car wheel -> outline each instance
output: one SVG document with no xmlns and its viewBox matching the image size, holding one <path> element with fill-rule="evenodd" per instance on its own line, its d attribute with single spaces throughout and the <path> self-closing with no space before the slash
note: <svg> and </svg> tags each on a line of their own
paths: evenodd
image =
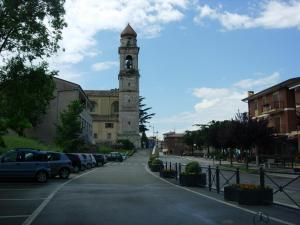
<svg viewBox="0 0 300 225">
<path fill-rule="evenodd" d="M 74 166 L 74 172 L 77 173 L 79 172 L 80 168 L 78 166 Z"/>
<path fill-rule="evenodd" d="M 36 175 L 35 177 L 37 182 L 42 183 L 46 183 L 47 181 L 47 173 L 44 171 L 39 171 Z"/>
<path fill-rule="evenodd" d="M 91 169 L 91 164 L 88 164 L 87 167 L 87 169 Z"/>
<path fill-rule="evenodd" d="M 59 173 L 60 178 L 65 179 L 67 179 L 69 177 L 70 173 L 69 169 L 65 168 L 62 168 Z"/>
</svg>

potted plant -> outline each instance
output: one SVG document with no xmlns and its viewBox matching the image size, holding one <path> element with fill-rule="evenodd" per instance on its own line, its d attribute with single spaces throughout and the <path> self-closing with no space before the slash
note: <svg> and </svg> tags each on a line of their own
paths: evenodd
<svg viewBox="0 0 300 225">
<path fill-rule="evenodd" d="M 171 169 L 162 169 L 160 172 L 160 176 L 166 178 L 172 178 L 176 177 L 177 174 L 175 170 Z"/>
<path fill-rule="evenodd" d="M 156 158 L 150 162 L 150 168 L 152 172 L 160 172 L 163 168 L 163 161 L 160 160 Z"/>
<path fill-rule="evenodd" d="M 179 178 L 180 185 L 185 186 L 195 187 L 196 186 L 205 186 L 206 184 L 206 175 L 205 173 L 201 173 L 201 168 L 198 162 L 194 161 L 192 162 L 191 162 L 186 165 L 185 172 L 181 173 L 180 176 L 180 180 Z"/>
</svg>

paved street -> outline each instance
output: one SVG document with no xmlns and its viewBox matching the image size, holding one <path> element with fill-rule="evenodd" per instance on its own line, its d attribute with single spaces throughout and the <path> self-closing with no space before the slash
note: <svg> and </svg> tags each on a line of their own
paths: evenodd
<svg viewBox="0 0 300 225">
<path fill-rule="evenodd" d="M 69 180 L 66 184 L 59 179 L 52 181 L 45 185 L 26 183 L 18 183 L 14 184 L 0 183 L 1 194 L 0 205 L 1 210 L 0 223 L 5 225 L 14 224 L 23 224 L 50 225 L 66 224 L 79 225 L 148 225 L 152 224 L 161 225 L 213 225 L 226 224 L 253 225 L 253 217 L 257 211 L 267 212 L 271 218 L 270 224 L 299 224 L 300 218 L 300 212 L 276 206 L 262 207 L 250 207 L 244 208 L 226 203 L 224 204 L 219 195 L 206 197 L 200 190 L 192 189 L 193 192 L 168 183 L 155 176 L 145 169 L 148 153 L 140 152 L 122 163 L 110 163 L 104 166 L 87 172 L 76 179 Z M 16 198 L 29 200 L 17 201 Z M 14 186 L 14 190 L 8 190 Z"/>
</svg>

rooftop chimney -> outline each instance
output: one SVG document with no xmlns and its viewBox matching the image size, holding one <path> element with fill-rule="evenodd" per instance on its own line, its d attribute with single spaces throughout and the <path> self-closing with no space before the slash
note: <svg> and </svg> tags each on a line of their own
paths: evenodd
<svg viewBox="0 0 300 225">
<path fill-rule="evenodd" d="M 254 96 L 254 91 L 248 91 L 248 97 L 252 96 L 253 94 Z"/>
</svg>

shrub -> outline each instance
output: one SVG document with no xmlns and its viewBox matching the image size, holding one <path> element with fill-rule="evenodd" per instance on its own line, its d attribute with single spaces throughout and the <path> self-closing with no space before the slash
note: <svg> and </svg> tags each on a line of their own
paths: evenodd
<svg viewBox="0 0 300 225">
<path fill-rule="evenodd" d="M 159 165 L 163 166 L 163 161 L 159 159 L 156 158 L 150 162 L 152 163 L 150 164 L 155 165 Z"/>
<path fill-rule="evenodd" d="M 133 150 L 135 148 L 133 143 L 127 139 L 123 139 L 125 140 L 119 140 L 118 139 L 117 144 L 120 144 L 121 148 L 125 149 L 126 150 Z"/>
<path fill-rule="evenodd" d="M 185 172 L 187 174 L 196 174 L 201 173 L 201 169 L 199 163 L 195 161 L 193 161 L 191 162 L 186 165 Z"/>
</svg>

